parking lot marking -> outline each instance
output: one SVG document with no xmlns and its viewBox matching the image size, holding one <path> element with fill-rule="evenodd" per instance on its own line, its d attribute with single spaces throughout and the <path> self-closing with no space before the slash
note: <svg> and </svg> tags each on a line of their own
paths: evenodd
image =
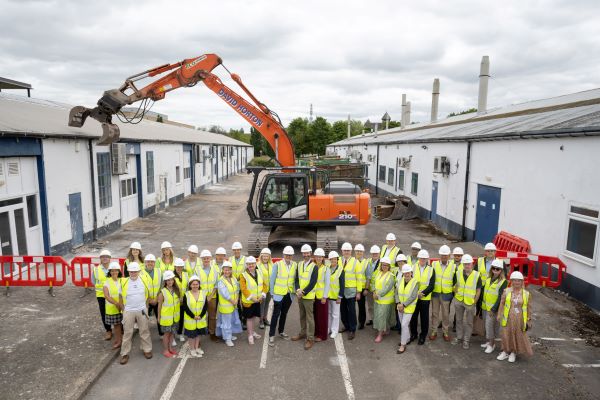
<svg viewBox="0 0 600 400">
<path fill-rule="evenodd" d="M 268 351 L 268 343 L 269 337 L 268 330 L 269 327 L 265 326 L 264 338 L 263 343 L 262 353 L 260 363 L 260 368 L 264 369 L 266 366 Z M 267 314 L 267 318 L 270 322 L 273 310 L 273 303 L 272 299 L 269 303 Z"/>
<path fill-rule="evenodd" d="M 350 374 L 349 367 L 343 343 L 342 335 L 338 334 L 334 340 L 339 363 L 343 378 L 348 400 L 355 400 L 355 396 L 352 383 Z"/>
<path fill-rule="evenodd" d="M 181 360 L 169 382 L 159 400 L 170 400 L 174 390 L 177 384 L 182 372 L 189 357 L 189 346 L 187 341 L 182 347 L 180 353 L 183 354 Z"/>
<path fill-rule="evenodd" d="M 600 368 L 600 364 L 562 364 L 563 367 L 568 368 Z"/>
</svg>

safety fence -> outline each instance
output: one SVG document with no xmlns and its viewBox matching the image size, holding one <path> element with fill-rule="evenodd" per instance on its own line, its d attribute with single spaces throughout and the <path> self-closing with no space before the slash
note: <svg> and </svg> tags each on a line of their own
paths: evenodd
<svg viewBox="0 0 600 400">
<path fill-rule="evenodd" d="M 77 256 L 71 260 L 70 267 L 71 280 L 74 286 L 89 288 L 95 287 L 92 280 L 93 270 L 94 267 L 100 264 L 100 260 L 99 256 L 92 257 L 88 256 Z M 121 268 L 121 274 L 124 275 L 124 268 L 125 258 L 112 258 L 111 261 L 118 261 Z"/>
<path fill-rule="evenodd" d="M 10 287 L 21 287 L 25 286 L 36 287 L 48 287 L 50 295 L 54 296 L 53 288 L 59 286 L 63 286 L 67 280 L 68 271 L 70 267 L 68 262 L 61 257 L 57 256 L 11 256 L 0 256 L 1 275 L 0 276 L 0 284 L 6 288 L 6 294 L 8 297 Z"/>
<path fill-rule="evenodd" d="M 497 249 L 502 250 L 520 252 L 528 253 L 531 251 L 531 247 L 529 241 L 520 237 L 504 231 L 500 231 L 494 238 L 493 242 L 497 248 Z"/>
</svg>

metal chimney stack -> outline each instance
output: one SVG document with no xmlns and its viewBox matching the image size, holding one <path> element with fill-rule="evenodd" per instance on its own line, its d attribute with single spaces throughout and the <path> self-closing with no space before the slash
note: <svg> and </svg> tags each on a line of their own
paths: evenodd
<svg viewBox="0 0 600 400">
<path fill-rule="evenodd" d="M 488 87 L 490 67 L 489 56 L 483 56 L 482 59 L 480 68 L 479 83 L 478 108 L 478 113 L 484 113 L 487 111 L 487 107 Z"/>
<path fill-rule="evenodd" d="M 406 104 L 407 106 L 406 98 L 406 94 L 402 94 L 402 98 L 401 117 L 401 127 L 402 129 L 405 128 L 406 123 L 405 119 L 406 111 Z"/>
<path fill-rule="evenodd" d="M 347 138 L 351 138 L 351 117 L 349 113 L 348 117 L 347 132 Z"/>
<path fill-rule="evenodd" d="M 440 83 L 438 78 L 435 78 L 433 84 L 432 96 L 431 117 L 431 122 L 436 122 L 438 118 L 439 95 L 440 93 Z"/>
<path fill-rule="evenodd" d="M 411 115 L 410 117 L 411 111 L 411 103 L 409 100 L 406 104 L 406 112 L 405 123 L 406 125 L 410 125 L 411 121 Z"/>
</svg>

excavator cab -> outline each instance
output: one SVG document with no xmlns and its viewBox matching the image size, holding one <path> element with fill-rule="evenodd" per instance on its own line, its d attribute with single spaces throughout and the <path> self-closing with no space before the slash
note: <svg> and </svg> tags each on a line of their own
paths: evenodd
<svg viewBox="0 0 600 400">
<path fill-rule="evenodd" d="M 282 219 L 305 220 L 308 218 L 307 202 L 308 194 L 308 184 L 307 175 L 303 174 L 290 174 L 283 173 L 279 174 L 271 174 L 266 176 L 262 185 L 263 189 L 260 194 L 259 206 L 259 214 L 261 219 Z"/>
</svg>

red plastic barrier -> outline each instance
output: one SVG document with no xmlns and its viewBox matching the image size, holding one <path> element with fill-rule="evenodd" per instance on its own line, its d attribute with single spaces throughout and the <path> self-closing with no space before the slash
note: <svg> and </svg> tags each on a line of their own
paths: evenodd
<svg viewBox="0 0 600 400">
<path fill-rule="evenodd" d="M 69 268 L 73 285 L 86 288 L 94 286 L 91 278 L 93 273 L 92 268 L 100 264 L 100 260 L 99 256 L 89 257 L 91 256 L 79 256 L 72 259 Z M 118 261 L 121 267 L 121 273 L 124 274 L 124 268 L 125 258 L 111 258 L 111 261 Z"/>
<path fill-rule="evenodd" d="M 536 283 L 534 283 L 545 287 L 556 288 L 560 286 L 566 272 L 566 265 L 558 257 L 541 255 L 535 255 L 531 254 L 529 258 L 531 262 L 535 263 L 536 267 L 533 276 L 531 274 L 529 279 L 533 279 Z M 553 273 L 556 269 L 556 279 L 553 279 Z"/>
<path fill-rule="evenodd" d="M 63 286 L 66 282 L 69 265 L 62 257 L 56 256 L 10 256 L 0 256 L 0 268 L 1 266 L 0 284 L 8 288 L 12 286 L 24 286 L 47 287 Z"/>
<path fill-rule="evenodd" d="M 531 250 L 530 243 L 525 239 L 521 238 L 517 236 L 504 231 L 500 231 L 495 237 L 493 241 L 497 248 L 498 249 L 509 251 L 529 253 Z"/>
</svg>

